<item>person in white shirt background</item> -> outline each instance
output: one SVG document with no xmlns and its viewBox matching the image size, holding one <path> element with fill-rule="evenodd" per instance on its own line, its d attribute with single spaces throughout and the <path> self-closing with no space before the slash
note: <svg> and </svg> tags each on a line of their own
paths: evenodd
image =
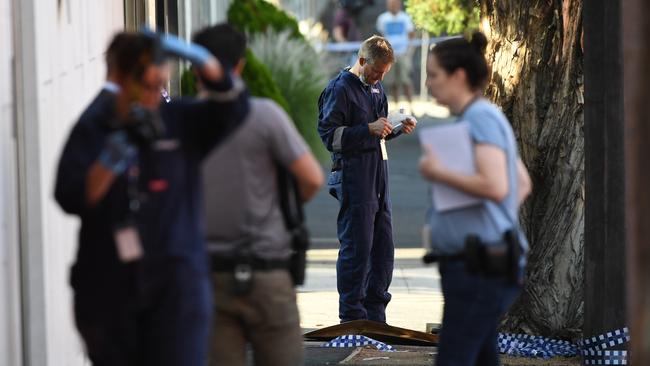
<svg viewBox="0 0 650 366">
<path fill-rule="evenodd" d="M 413 48 L 409 46 L 409 42 L 415 35 L 413 23 L 409 15 L 402 10 L 402 0 L 387 0 L 387 11 L 381 14 L 377 19 L 376 28 L 392 45 L 396 59 L 391 73 L 387 74 L 383 82 L 396 104 L 398 103 L 400 87 L 403 87 L 403 91 L 409 104 L 409 113 L 411 113 L 412 105 L 412 84 L 411 75 Z"/>
</svg>

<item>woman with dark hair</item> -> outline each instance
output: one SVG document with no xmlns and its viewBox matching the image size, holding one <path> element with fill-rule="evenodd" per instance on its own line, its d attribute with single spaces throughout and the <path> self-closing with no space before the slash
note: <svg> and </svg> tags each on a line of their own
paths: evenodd
<svg viewBox="0 0 650 366">
<path fill-rule="evenodd" d="M 510 124 L 499 108 L 481 96 L 488 78 L 489 69 L 484 56 L 487 40 L 482 33 L 476 31 L 470 41 L 464 38 L 451 39 L 436 45 L 430 52 L 427 65 L 427 85 L 437 102 L 447 106 L 452 114 L 468 124 L 473 147 L 476 172 L 470 175 L 457 173 L 442 164 L 434 153 L 426 148 L 419 164 L 420 173 L 427 180 L 440 182 L 480 198 L 480 203 L 472 206 L 441 212 L 433 207 L 429 210 L 427 220 L 431 228 L 432 248 L 439 257 L 442 287 L 445 303 L 437 366 L 484 366 L 499 365 L 497 346 L 497 328 L 500 319 L 520 291 L 525 261 L 523 255 L 518 255 L 512 260 L 515 276 L 499 274 L 468 270 L 471 254 L 467 249 L 468 238 L 487 253 L 479 260 L 487 261 L 496 247 L 506 247 L 514 241 L 503 238 L 514 237 L 516 246 L 526 253 L 528 245 L 519 228 L 518 211 L 520 204 L 531 192 L 531 182 L 527 171 L 519 157 L 515 138 Z M 485 268 L 486 263 L 481 263 L 480 268 Z M 510 237 L 504 233 L 514 233 Z"/>
</svg>

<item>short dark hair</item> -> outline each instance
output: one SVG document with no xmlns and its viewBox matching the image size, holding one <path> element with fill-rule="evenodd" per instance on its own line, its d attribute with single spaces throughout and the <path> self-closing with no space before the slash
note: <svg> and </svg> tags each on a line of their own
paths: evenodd
<svg viewBox="0 0 650 366">
<path fill-rule="evenodd" d="M 112 73 L 116 72 L 125 76 L 131 76 L 137 79 L 141 79 L 147 67 L 153 64 L 160 64 L 163 60 L 162 53 L 158 39 L 140 33 L 130 32 L 120 32 L 113 37 L 107 49 L 105 56 L 108 73 Z"/>
<path fill-rule="evenodd" d="M 245 35 L 233 26 L 227 23 L 221 23 L 210 27 L 206 27 L 194 35 L 193 42 L 204 47 L 209 51 L 222 63 L 230 67 L 234 67 L 245 55 L 247 39 Z"/>
<path fill-rule="evenodd" d="M 452 73 L 460 68 L 464 69 L 467 75 L 469 85 L 472 89 L 476 90 L 484 88 L 487 82 L 489 74 L 489 68 L 484 55 L 487 44 L 487 39 L 483 33 L 479 32 L 474 32 L 470 41 L 465 38 L 455 38 L 444 41 L 437 44 L 431 49 L 430 54 L 435 56 L 441 67 L 448 73 Z"/>
</svg>

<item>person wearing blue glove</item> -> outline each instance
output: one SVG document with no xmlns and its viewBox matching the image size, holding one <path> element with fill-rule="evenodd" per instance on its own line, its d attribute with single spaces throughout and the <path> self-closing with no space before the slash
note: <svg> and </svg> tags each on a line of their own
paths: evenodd
<svg viewBox="0 0 650 366">
<path fill-rule="evenodd" d="M 233 80 L 214 57 L 198 46 L 179 47 L 180 41 L 152 34 L 122 32 L 114 37 L 106 52 L 107 80 L 102 90 L 82 114 L 70 133 L 59 163 L 55 187 L 55 199 L 66 212 L 80 217 L 81 223 L 76 261 L 72 267 L 70 280 L 74 293 L 74 309 L 76 325 L 84 341 L 92 365 L 202 365 L 206 361 L 212 310 L 212 295 L 201 221 L 200 163 L 210 150 L 235 130 L 248 111 L 248 99 L 241 83 Z M 176 100 L 161 105 L 160 92 L 164 82 L 165 58 L 171 55 L 192 60 L 212 93 L 206 100 Z"/>
</svg>

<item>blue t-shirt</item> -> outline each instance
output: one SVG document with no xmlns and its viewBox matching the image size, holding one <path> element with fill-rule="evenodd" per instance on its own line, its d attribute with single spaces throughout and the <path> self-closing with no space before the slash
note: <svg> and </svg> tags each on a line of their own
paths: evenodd
<svg viewBox="0 0 650 366">
<path fill-rule="evenodd" d="M 398 56 L 404 55 L 408 51 L 409 34 L 414 31 L 414 26 L 409 15 L 402 11 L 397 14 L 393 14 L 388 11 L 381 14 L 378 18 L 376 24 L 376 28 L 381 32 L 383 36 L 387 38 L 393 48 L 394 52 Z"/>
<path fill-rule="evenodd" d="M 518 227 L 518 213 L 517 190 L 518 186 L 517 171 L 518 150 L 514 134 L 510 125 L 506 118 L 497 106 L 484 99 L 479 99 L 470 105 L 456 121 L 465 121 L 469 124 L 471 138 L 474 144 L 490 144 L 502 149 L 506 154 L 509 191 L 506 197 L 500 203 L 484 198 L 480 204 L 453 210 L 438 213 L 432 205 L 427 214 L 427 220 L 431 228 L 431 242 L 434 249 L 443 254 L 456 254 L 463 249 L 466 236 L 470 234 L 477 234 L 484 242 L 495 242 L 500 240 L 503 236 L 504 231 Z M 520 239 L 523 247 L 526 251 L 529 245 L 520 230 Z"/>
</svg>

